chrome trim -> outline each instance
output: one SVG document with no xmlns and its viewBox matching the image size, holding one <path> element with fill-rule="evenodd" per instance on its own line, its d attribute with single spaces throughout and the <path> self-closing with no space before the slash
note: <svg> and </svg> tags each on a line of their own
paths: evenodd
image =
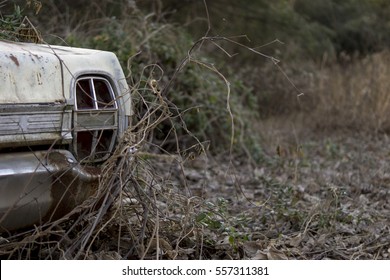
<svg viewBox="0 0 390 280">
<path fill-rule="evenodd" d="M 23 146 L 49 144 L 55 143 L 60 144 L 68 144 L 72 141 L 71 126 L 72 111 L 66 108 L 64 103 L 48 103 L 44 104 L 0 104 L 0 148 L 7 147 Z"/>
<path fill-rule="evenodd" d="M 0 157 L 0 232 L 13 230 L 33 225 L 51 221 L 64 215 L 79 205 L 86 199 L 95 193 L 98 187 L 101 169 L 97 168 L 85 168 L 79 165 L 75 158 L 69 151 L 63 150 L 54 150 L 49 152 L 44 151 L 15 153 L 5 154 Z"/>
</svg>

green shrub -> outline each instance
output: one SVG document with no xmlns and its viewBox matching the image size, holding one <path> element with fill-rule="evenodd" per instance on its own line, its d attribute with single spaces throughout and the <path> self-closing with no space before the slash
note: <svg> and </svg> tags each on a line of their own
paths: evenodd
<svg viewBox="0 0 390 280">
<path fill-rule="evenodd" d="M 0 14 L 0 39 L 14 40 L 17 39 L 18 29 L 20 28 L 23 18 L 20 7 L 15 5 L 13 14 L 8 15 L 4 15 L 4 16 Z"/>
</svg>

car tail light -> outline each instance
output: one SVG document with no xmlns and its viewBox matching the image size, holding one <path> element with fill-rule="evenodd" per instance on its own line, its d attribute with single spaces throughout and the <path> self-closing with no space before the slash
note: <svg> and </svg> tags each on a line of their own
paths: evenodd
<svg viewBox="0 0 390 280">
<path fill-rule="evenodd" d="M 75 98 L 74 129 L 74 143 L 73 147 L 78 160 L 82 162 L 93 162 L 105 160 L 111 154 L 116 140 L 118 129 L 118 107 L 113 89 L 109 81 L 104 78 L 96 76 L 89 76 L 80 78 L 76 82 Z"/>
</svg>

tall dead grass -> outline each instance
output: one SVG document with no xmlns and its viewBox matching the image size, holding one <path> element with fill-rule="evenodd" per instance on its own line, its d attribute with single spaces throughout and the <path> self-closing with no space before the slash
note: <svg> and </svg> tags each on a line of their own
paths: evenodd
<svg viewBox="0 0 390 280">
<path fill-rule="evenodd" d="M 260 126 L 272 120 L 277 120 L 269 129 L 263 130 L 265 134 L 272 134 L 275 129 L 279 129 L 287 123 L 293 123 L 298 130 L 301 126 L 304 130 L 315 133 L 321 130 L 329 131 L 333 130 L 349 132 L 360 132 L 373 134 L 380 133 L 388 133 L 390 129 L 390 51 L 385 51 L 362 57 L 344 57 L 337 61 L 323 61 L 321 65 L 311 62 L 305 62 L 298 65 L 294 64 L 286 66 L 286 72 L 290 77 L 305 94 L 298 98 L 291 92 L 289 85 L 280 81 L 280 74 L 267 71 L 273 75 L 267 76 L 260 70 L 255 73 L 260 73 L 263 83 L 257 87 L 260 105 L 260 109 L 264 111 L 263 119 L 258 122 Z M 277 125 L 278 120 L 283 124 Z"/>
<path fill-rule="evenodd" d="M 377 132 L 388 132 L 390 128 L 390 52 L 386 51 L 368 56 L 363 59 L 353 59 L 345 63 L 336 64 L 320 69 L 316 74 L 314 91 L 312 92 L 314 100 L 316 100 L 315 110 L 316 122 L 319 127 L 340 128 Z"/>
</svg>

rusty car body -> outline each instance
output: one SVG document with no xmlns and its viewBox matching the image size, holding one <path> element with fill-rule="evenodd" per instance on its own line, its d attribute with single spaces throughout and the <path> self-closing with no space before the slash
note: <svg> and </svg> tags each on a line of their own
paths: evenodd
<svg viewBox="0 0 390 280">
<path fill-rule="evenodd" d="M 81 203 L 95 192 L 99 182 L 101 164 L 110 157 L 120 137 L 128 127 L 131 114 L 131 100 L 128 86 L 122 69 L 115 54 L 104 51 L 39 44 L 0 41 L 0 232 L 6 232 L 52 221 L 64 215 Z"/>
</svg>

